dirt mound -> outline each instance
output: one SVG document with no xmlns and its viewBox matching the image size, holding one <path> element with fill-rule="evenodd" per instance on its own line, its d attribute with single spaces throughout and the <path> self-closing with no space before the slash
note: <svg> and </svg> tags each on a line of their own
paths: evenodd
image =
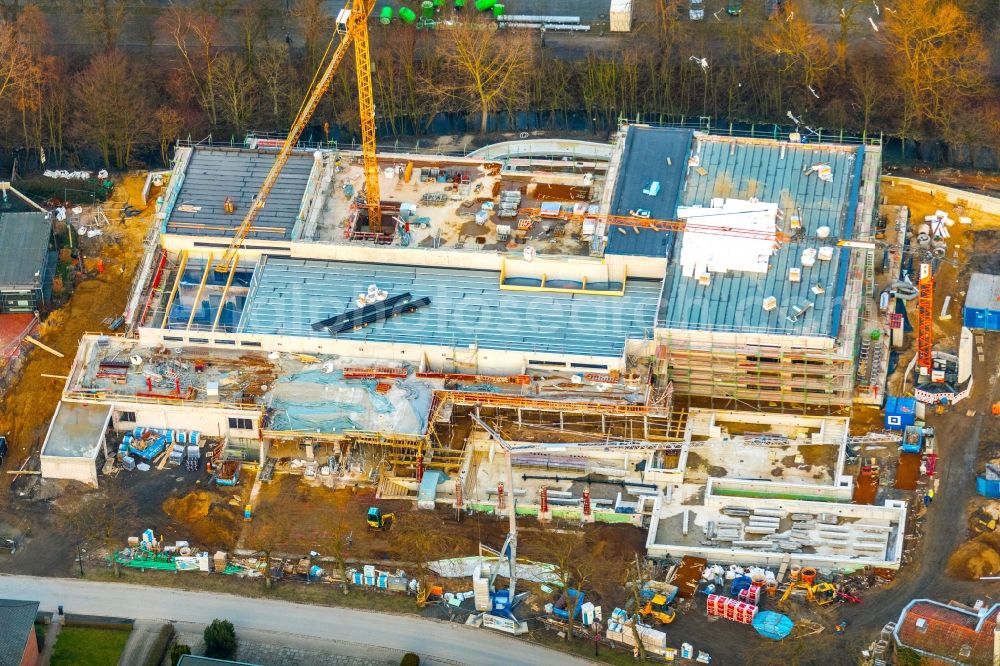
<svg viewBox="0 0 1000 666">
<path fill-rule="evenodd" d="M 172 528 L 178 539 L 183 539 L 204 548 L 230 548 L 235 542 L 240 524 L 240 513 L 227 503 L 233 501 L 224 496 L 221 497 L 205 490 L 196 490 L 181 497 L 171 497 L 162 502 L 162 508 L 175 524 Z"/>
<path fill-rule="evenodd" d="M 164 501 L 162 505 L 163 510 L 170 516 L 181 523 L 189 524 L 203 519 L 207 517 L 214 499 L 210 493 L 199 489 L 182 497 L 171 497 Z"/>
<path fill-rule="evenodd" d="M 982 535 L 960 546 L 949 559 L 947 571 L 951 576 L 971 580 L 977 580 L 983 576 L 995 575 L 1000 573 L 1000 534 L 991 533 Z"/>
</svg>

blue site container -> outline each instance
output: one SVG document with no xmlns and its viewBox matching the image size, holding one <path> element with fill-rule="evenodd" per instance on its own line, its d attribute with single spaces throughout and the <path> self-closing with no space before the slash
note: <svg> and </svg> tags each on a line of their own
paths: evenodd
<svg viewBox="0 0 1000 666">
<path fill-rule="evenodd" d="M 889 395 L 886 400 L 884 411 L 885 416 L 884 427 L 889 430 L 903 430 L 908 426 L 914 425 L 916 418 L 916 399 L 912 397 L 894 396 Z"/>
</svg>

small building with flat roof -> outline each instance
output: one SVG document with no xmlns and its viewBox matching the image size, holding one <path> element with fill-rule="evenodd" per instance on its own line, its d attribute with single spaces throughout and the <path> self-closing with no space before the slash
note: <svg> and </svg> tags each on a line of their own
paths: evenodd
<svg viewBox="0 0 1000 666">
<path fill-rule="evenodd" d="M 51 263 L 49 257 L 52 234 L 51 222 L 47 214 L 40 212 L 5 212 L 0 208 L 0 314 L 32 313 L 41 308 L 48 300 L 51 294 Z"/>
<path fill-rule="evenodd" d="M 1000 276 L 980 273 L 972 273 L 966 295 L 963 311 L 964 324 L 969 328 L 981 329 L 993 331 L 1000 331 Z"/>
<path fill-rule="evenodd" d="M 80 403 L 60 401 L 50 425 L 41 454 L 41 472 L 43 478 L 76 480 L 94 487 L 98 486 L 97 467 L 100 457 L 109 455 L 106 448 L 106 432 L 111 421 L 112 409 L 110 405 Z"/>
</svg>

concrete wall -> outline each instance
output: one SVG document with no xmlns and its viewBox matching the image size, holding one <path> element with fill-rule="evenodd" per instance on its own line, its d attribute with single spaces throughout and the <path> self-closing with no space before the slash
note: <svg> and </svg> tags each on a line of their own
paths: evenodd
<svg viewBox="0 0 1000 666">
<path fill-rule="evenodd" d="M 827 337 L 797 336 L 752 332 L 734 332 L 662 328 L 658 322 L 656 331 L 658 340 L 666 344 L 685 343 L 694 349 L 715 350 L 723 353 L 728 349 L 736 353 L 748 353 L 752 351 L 759 354 L 778 356 L 781 351 L 834 350 L 835 339 Z"/>
<path fill-rule="evenodd" d="M 794 512 L 822 511 L 826 513 L 839 513 L 833 510 L 828 511 L 815 503 L 798 500 L 741 497 L 731 495 L 715 494 L 720 490 L 728 490 L 733 492 L 782 494 L 813 497 L 832 502 L 851 502 L 853 490 L 850 485 L 844 486 L 827 486 L 769 481 L 758 481 L 739 479 L 717 478 L 709 478 L 706 486 L 704 506 L 720 508 L 736 503 L 741 504 L 750 501 L 757 507 L 779 509 Z"/>
<path fill-rule="evenodd" d="M 102 453 L 99 449 L 95 458 L 66 457 L 41 455 L 41 474 L 43 479 L 56 479 L 75 480 L 95 488 L 98 488 L 97 469 L 97 460 Z"/>
<path fill-rule="evenodd" d="M 974 228 L 977 221 L 973 211 L 980 210 L 995 215 L 1000 215 L 1000 199 L 941 185 L 903 177 L 885 176 L 881 180 L 891 186 L 898 184 L 936 196 L 944 196 L 949 203 L 964 206 L 967 210 L 966 215 L 972 217 Z"/>
<path fill-rule="evenodd" d="M 270 256 L 317 260 L 326 260 L 500 271 L 504 260 L 518 260 L 523 258 L 523 252 L 496 252 L 441 248 L 379 246 L 369 243 L 337 243 L 321 241 L 256 241 L 249 238 L 240 252 L 241 260 L 255 260 L 265 253 Z M 618 273 L 627 265 L 630 277 L 662 279 L 665 273 L 667 262 L 665 257 L 645 257 L 609 255 L 603 259 L 572 255 L 543 255 L 540 259 L 556 262 L 601 264 L 608 263 L 613 273 Z M 229 245 L 228 239 L 171 234 L 162 236 L 162 246 L 171 253 L 188 250 L 192 255 L 204 257 L 211 251 L 218 257 Z"/>
<path fill-rule="evenodd" d="M 224 438 L 232 437 L 259 439 L 260 416 L 259 412 L 229 408 L 205 403 L 175 402 L 159 404 L 130 403 L 126 401 L 115 400 L 112 422 L 114 428 L 119 431 L 129 431 L 137 427 L 184 430 L 196 430 L 204 436 Z M 252 430 L 236 430 L 229 427 L 229 418 L 251 419 L 253 426 Z M 136 418 L 134 422 L 121 420 L 122 412 L 133 412 Z"/>
<path fill-rule="evenodd" d="M 419 364 L 426 358 L 432 368 L 448 367 L 455 362 L 471 363 L 479 374 L 521 374 L 532 360 L 544 361 L 547 369 L 558 370 L 560 366 L 547 364 L 556 363 L 570 370 L 570 363 L 605 365 L 610 369 L 624 370 L 624 356 L 616 357 L 527 352 L 479 348 L 475 349 L 368 341 L 346 340 L 324 337 L 306 337 L 263 334 L 187 332 L 143 327 L 138 330 L 140 343 L 145 346 L 165 346 L 169 348 L 181 346 L 210 347 L 217 340 L 236 340 L 235 348 L 252 349 L 256 351 L 317 354 L 334 354 L 353 357 L 404 361 Z M 225 349 L 233 349 L 234 345 L 226 345 Z M 593 367 L 586 371 L 600 371 Z"/>
<path fill-rule="evenodd" d="M 892 556 L 885 560 L 853 558 L 847 555 L 822 555 L 810 553 L 794 553 L 772 552 L 734 548 L 723 548 L 699 546 L 685 546 L 655 543 L 660 520 L 652 520 L 647 537 L 647 554 L 651 557 L 668 557 L 677 558 L 687 555 L 703 557 L 714 563 L 756 565 L 767 567 L 779 567 L 784 564 L 853 571 L 868 566 L 896 569 L 900 567 L 905 532 L 906 502 L 890 500 L 880 507 L 876 506 L 826 502 L 813 502 L 794 500 L 770 500 L 755 498 L 730 497 L 719 498 L 719 506 L 736 505 L 765 508 L 779 508 L 791 512 L 816 513 L 821 512 L 853 517 L 886 521 L 895 525 L 895 541 L 890 541 L 887 550 Z M 662 498 L 658 496 L 654 508 L 654 515 L 660 515 Z M 706 490 L 706 505 L 710 502 Z"/>
</svg>

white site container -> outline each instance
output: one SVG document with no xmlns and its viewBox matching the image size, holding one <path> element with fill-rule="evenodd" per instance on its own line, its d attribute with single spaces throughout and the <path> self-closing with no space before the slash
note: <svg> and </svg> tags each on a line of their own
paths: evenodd
<svg viewBox="0 0 1000 666">
<path fill-rule="evenodd" d="M 631 30 L 632 16 L 632 0 L 611 0 L 609 12 L 610 28 L 610 32 L 628 32 Z"/>
</svg>

